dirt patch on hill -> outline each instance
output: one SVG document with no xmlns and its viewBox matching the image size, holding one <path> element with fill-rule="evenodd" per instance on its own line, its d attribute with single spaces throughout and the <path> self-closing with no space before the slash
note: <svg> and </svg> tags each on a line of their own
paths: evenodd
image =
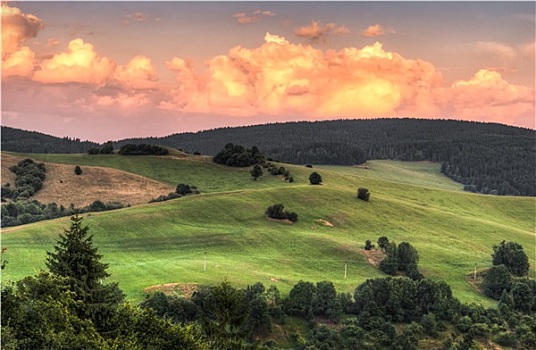
<svg viewBox="0 0 536 350">
<path fill-rule="evenodd" d="M 177 294 L 176 293 L 180 294 L 186 298 L 190 299 L 194 292 L 198 290 L 198 284 L 193 284 L 170 283 L 166 284 L 158 285 L 148 287 L 144 289 L 144 293 L 152 293 L 158 291 L 160 291 L 167 295 Z"/>
<path fill-rule="evenodd" d="M 378 267 L 380 263 L 385 257 L 385 253 L 380 249 L 374 249 L 370 250 L 360 250 L 360 253 L 366 257 L 369 264 L 373 265 L 374 267 Z"/>
<path fill-rule="evenodd" d="M 320 224 L 318 225 L 329 227 L 333 227 L 334 225 L 330 222 L 322 219 L 319 219 L 315 220 L 315 223 Z"/>
<path fill-rule="evenodd" d="M 137 175 L 110 168 L 87 166 L 81 166 L 83 172 L 80 176 L 75 174 L 73 165 L 50 163 L 45 163 L 47 172 L 43 187 L 40 191 L 31 198 L 44 203 L 49 203 L 53 202 L 66 207 L 73 203 L 76 208 L 86 206 L 97 200 L 104 202 L 119 202 L 125 205 L 132 205 L 148 203 L 152 199 L 164 194 L 175 191 L 174 187 Z M 2 183 L 11 182 L 14 187 L 14 174 L 9 171 L 9 167 L 23 159 L 2 154 Z M 13 178 L 8 180 L 8 174 L 13 174 Z"/>
<path fill-rule="evenodd" d="M 16 175 L 8 169 L 10 167 L 17 164 L 23 158 L 18 158 L 10 155 L 4 154 L 2 152 L 1 161 L 1 184 L 4 185 L 7 183 L 10 183 L 12 189 L 14 188 Z"/>
<path fill-rule="evenodd" d="M 293 222 L 287 219 L 276 219 L 265 216 L 266 219 L 270 221 L 277 222 L 279 222 L 287 224 L 293 224 Z"/>
</svg>

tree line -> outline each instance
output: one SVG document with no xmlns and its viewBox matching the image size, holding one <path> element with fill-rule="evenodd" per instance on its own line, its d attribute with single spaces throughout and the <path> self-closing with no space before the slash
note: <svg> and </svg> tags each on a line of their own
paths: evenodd
<svg viewBox="0 0 536 350">
<path fill-rule="evenodd" d="M 344 165 L 359 164 L 371 159 L 386 159 L 408 161 L 420 161 L 425 160 L 442 163 L 442 172 L 454 180 L 463 184 L 468 191 L 490 194 L 507 195 L 536 196 L 536 185 L 532 178 L 536 170 L 536 154 L 535 131 L 498 124 L 449 120 L 401 119 L 375 119 L 371 120 L 336 120 L 332 121 L 279 123 L 242 127 L 228 127 L 191 133 L 174 134 L 166 137 L 130 139 L 113 142 L 116 149 L 128 143 L 148 143 L 183 149 L 187 151 L 215 155 L 220 151 L 220 145 L 231 142 L 243 145 L 256 145 L 266 157 L 296 164 L 337 164 Z M 30 142 L 32 133 L 2 128 L 2 146 L 4 150 L 27 151 L 26 143 Z M 63 146 L 56 148 L 47 145 L 47 149 L 36 149 L 32 152 L 68 153 L 75 152 L 79 147 L 67 150 Z M 13 135 L 25 134 L 19 139 Z M 38 146 L 32 141 L 32 147 Z"/>
</svg>

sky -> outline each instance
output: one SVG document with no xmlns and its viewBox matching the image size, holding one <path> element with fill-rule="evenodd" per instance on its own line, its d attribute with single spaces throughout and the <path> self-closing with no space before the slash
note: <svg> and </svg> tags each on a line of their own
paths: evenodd
<svg viewBox="0 0 536 350">
<path fill-rule="evenodd" d="M 1 97 L 2 125 L 99 142 L 134 137 L 162 136 L 221 127 L 304 120 L 355 119 L 389 117 L 408 117 L 493 122 L 535 129 L 535 2 L 399 2 L 327 1 L 272 2 L 247 1 L 235 2 L 174 1 L 158 2 L 124 1 L 116 2 L 16 1 L 2 3 L 2 36 Z"/>
</svg>

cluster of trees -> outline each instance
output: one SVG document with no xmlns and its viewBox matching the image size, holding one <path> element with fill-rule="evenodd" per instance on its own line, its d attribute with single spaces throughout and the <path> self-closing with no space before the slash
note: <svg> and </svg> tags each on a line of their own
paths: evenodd
<svg viewBox="0 0 536 350">
<path fill-rule="evenodd" d="M 88 154 L 92 155 L 101 154 L 112 154 L 114 150 L 113 142 L 111 141 L 109 141 L 105 143 L 102 148 L 94 147 L 88 149 Z"/>
<path fill-rule="evenodd" d="M 530 267 L 527 256 L 522 246 L 515 242 L 510 242 L 502 241 L 499 246 L 493 246 L 492 262 L 494 266 L 485 273 L 482 286 L 485 294 L 490 297 L 500 301 L 500 306 L 526 313 L 536 310 L 536 281 L 525 278 L 528 273 Z"/>
<path fill-rule="evenodd" d="M 165 155 L 169 154 L 169 149 L 155 145 L 145 144 L 127 144 L 122 146 L 119 150 L 119 154 L 124 155 Z"/>
<path fill-rule="evenodd" d="M 13 190 L 10 183 L 8 183 L 1 188 L 1 196 L 4 203 L 7 199 L 18 200 L 25 200 L 32 196 L 42 188 L 46 175 L 46 168 L 44 163 L 37 163 L 30 159 L 24 159 L 8 169 L 16 174 L 15 183 L 15 187 Z"/>
<path fill-rule="evenodd" d="M 243 146 L 237 144 L 229 143 L 225 145 L 224 149 L 220 151 L 213 157 L 213 161 L 219 164 L 223 164 L 228 166 L 239 167 L 243 167 L 250 166 L 256 164 L 262 164 L 264 161 L 264 157 L 256 146 L 254 146 L 250 149 L 247 149 Z"/>
<path fill-rule="evenodd" d="M 292 182 L 290 183 L 294 182 L 294 178 L 287 169 L 283 166 L 278 166 L 270 162 L 265 162 L 262 164 L 262 168 L 265 168 L 270 174 L 275 176 L 279 175 L 283 175 L 285 181 Z M 256 166 L 255 165 L 254 170 L 258 167 Z"/>
<path fill-rule="evenodd" d="M 291 222 L 295 222 L 299 219 L 297 213 L 293 212 L 285 211 L 284 209 L 284 205 L 282 204 L 275 204 L 273 205 L 268 207 L 265 212 L 265 215 L 270 218 L 275 219 L 282 220 L 287 219 L 291 221 Z"/>
<path fill-rule="evenodd" d="M 408 242 L 402 242 L 397 246 L 395 242 L 390 242 L 386 236 L 383 236 L 378 239 L 378 245 L 386 254 L 385 258 L 380 262 L 379 267 L 382 271 L 390 275 L 397 275 L 397 273 L 405 273 L 405 275 L 414 280 L 418 280 L 424 277 L 422 275 L 418 269 L 419 255 L 417 250 Z"/>
<path fill-rule="evenodd" d="M 11 227 L 46 220 L 72 215 L 77 212 L 81 213 L 105 211 L 124 208 L 124 204 L 117 202 L 110 202 L 104 203 L 98 199 L 86 207 L 75 208 L 73 204 L 67 207 L 65 207 L 54 202 L 46 204 L 40 202 L 36 200 L 26 200 L 8 203 L 1 206 L 1 227 Z"/>
<path fill-rule="evenodd" d="M 79 216 L 73 216 L 70 228 L 58 238 L 53 252 L 47 252 L 46 266 L 48 270 L 14 283 L 2 283 L 2 316 L 1 321 L 2 349 L 74 348 L 98 349 L 277 349 L 276 344 L 269 339 L 274 324 L 284 325 L 290 316 L 307 320 L 308 330 L 304 332 L 288 329 L 289 344 L 294 349 L 376 349 L 385 348 L 411 350 L 418 349 L 421 342 L 433 347 L 446 350 L 479 348 L 479 343 L 488 343 L 490 339 L 500 345 L 523 349 L 533 349 L 536 345 L 536 318 L 533 312 L 521 311 L 501 301 L 498 309 L 472 304 L 463 304 L 453 297 L 449 284 L 424 279 L 414 280 L 404 277 L 394 277 L 370 279 L 356 287 L 354 293 L 338 293 L 331 282 L 323 281 L 316 283 L 301 281 L 294 285 L 288 296 L 283 298 L 275 286 L 266 287 L 261 283 L 256 283 L 243 289 L 234 287 L 227 281 L 215 286 L 200 286 L 190 299 L 159 292 L 149 295 L 138 307 L 124 302 L 124 295 L 117 284 L 106 282 L 108 265 L 101 263 L 102 256 L 94 246 L 88 228 Z M 336 323 L 336 327 L 326 324 L 326 320 Z M 381 245 L 390 245 L 383 238 Z"/>
<path fill-rule="evenodd" d="M 179 183 L 176 188 L 176 192 L 171 192 L 167 195 L 160 195 L 159 197 L 151 199 L 148 203 L 160 202 L 175 199 L 190 194 L 199 194 L 200 192 L 196 186 L 192 185 L 188 185 L 183 183 Z"/>
</svg>

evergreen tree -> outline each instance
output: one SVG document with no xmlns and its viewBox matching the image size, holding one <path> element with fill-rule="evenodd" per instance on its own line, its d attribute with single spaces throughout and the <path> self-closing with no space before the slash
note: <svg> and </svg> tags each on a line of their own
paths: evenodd
<svg viewBox="0 0 536 350">
<path fill-rule="evenodd" d="M 97 252 L 97 248 L 93 246 L 92 235 L 88 235 L 89 227 L 82 225 L 83 218 L 75 214 L 71 219 L 71 227 L 62 234 L 61 233 L 53 252 L 47 252 L 46 265 L 52 274 L 59 276 L 67 277 L 70 288 L 76 295 L 76 300 L 81 302 L 76 307 L 79 318 L 92 320 L 98 331 L 109 331 L 108 326 L 118 305 L 123 301 L 124 296 L 116 283 L 104 285 L 103 280 L 110 276 L 107 272 L 108 265 L 101 262 L 102 255 Z"/>
<path fill-rule="evenodd" d="M 318 185 L 318 184 L 322 183 L 322 179 L 321 175 L 316 172 L 314 172 L 310 174 L 309 179 L 310 183 L 314 185 Z"/>
<path fill-rule="evenodd" d="M 263 172 L 262 167 L 258 164 L 256 164 L 250 172 L 251 176 L 254 178 L 255 182 L 258 178 L 259 177 L 263 175 Z"/>
<path fill-rule="evenodd" d="M 506 266 L 512 275 L 517 276 L 523 276 L 527 274 L 530 266 L 528 258 L 521 245 L 515 242 L 510 242 L 502 241 L 499 246 L 494 246 L 493 249 L 492 259 L 493 265 L 500 265 L 502 264 Z"/>
</svg>

